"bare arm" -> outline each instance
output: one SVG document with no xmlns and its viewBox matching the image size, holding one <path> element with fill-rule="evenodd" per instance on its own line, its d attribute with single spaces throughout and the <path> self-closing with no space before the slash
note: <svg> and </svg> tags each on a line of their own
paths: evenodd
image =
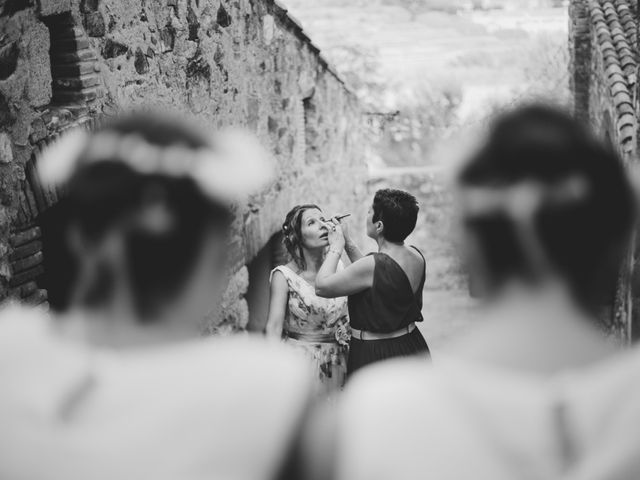
<svg viewBox="0 0 640 480">
<path fill-rule="evenodd" d="M 364 257 L 357 245 L 353 241 L 351 238 L 345 238 L 345 251 L 349 259 L 353 263 L 360 259 Z"/>
<path fill-rule="evenodd" d="M 363 257 L 363 255 L 358 247 L 352 239 L 350 235 L 350 225 L 345 221 L 343 220 L 338 222 L 342 228 L 343 234 L 345 240 L 345 244 L 344 248 L 349 260 L 353 263 Z"/>
<path fill-rule="evenodd" d="M 336 273 L 336 268 L 339 257 L 337 254 L 330 253 L 326 258 L 316 277 L 316 294 L 321 297 L 331 298 L 351 295 L 371 287 L 373 283 L 373 274 L 375 265 L 373 256 L 364 257 Z"/>
<path fill-rule="evenodd" d="M 266 329 L 266 333 L 268 337 L 278 339 L 282 337 L 284 322 L 287 307 L 288 295 L 288 285 L 283 273 L 276 270 L 273 274 L 270 287 L 270 293 L 269 308 Z"/>
</svg>

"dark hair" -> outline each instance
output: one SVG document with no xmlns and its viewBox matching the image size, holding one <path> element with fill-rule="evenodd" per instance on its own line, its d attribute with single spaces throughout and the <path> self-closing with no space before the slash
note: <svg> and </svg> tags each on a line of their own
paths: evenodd
<svg viewBox="0 0 640 480">
<path fill-rule="evenodd" d="M 149 321 L 158 310 L 181 292 L 202 251 L 207 231 L 215 227 L 225 235 L 233 218 L 230 206 L 215 202 L 205 195 L 192 179 L 158 174 L 142 174 L 134 170 L 117 158 L 96 162 L 85 161 L 72 176 L 66 188 L 67 195 L 62 204 L 66 226 L 77 226 L 87 241 L 97 243 L 114 228 L 121 228 L 124 233 L 125 263 L 131 283 L 133 301 L 142 321 Z M 97 131 L 123 135 L 135 133 L 153 146 L 166 147 L 178 144 L 182 147 L 197 148 L 209 146 L 208 141 L 190 128 L 162 116 L 138 113 L 116 120 Z M 82 287 L 86 295 L 78 300 L 87 307 L 98 307 L 106 302 L 113 292 L 115 278 L 112 266 L 108 261 L 96 266 L 96 271 L 89 283 Z M 165 228 L 158 230 L 147 228 L 139 220 L 141 210 L 152 205 L 160 206 L 168 215 L 169 221 Z M 71 281 L 71 288 L 79 279 L 77 273 Z M 77 264 L 82 266 L 83 258 L 77 258 Z"/>
<path fill-rule="evenodd" d="M 531 228 L 533 236 L 550 267 L 564 277 L 580 305 L 594 309 L 613 293 L 620 262 L 630 235 L 635 212 L 632 190 L 620 160 L 611 148 L 595 138 L 588 129 L 563 112 L 547 106 L 529 106 L 504 115 L 497 120 L 484 147 L 474 155 L 458 176 L 461 188 L 480 187 L 493 192 L 528 181 L 533 182 L 541 188 L 552 186 L 571 178 L 578 178 L 586 184 L 583 194 L 570 201 L 550 201 L 543 199 L 541 205 L 533 214 Z M 539 259 L 530 258 L 518 232 L 518 220 L 503 209 L 494 209 L 465 219 L 466 226 L 478 245 L 487 289 L 494 292 L 509 279 L 517 278 L 527 281 L 536 281 L 539 277 Z"/>
<path fill-rule="evenodd" d="M 314 204 L 304 204 L 293 207 L 288 213 L 282 226 L 283 238 L 283 243 L 291 258 L 300 269 L 304 270 L 306 266 L 303 254 L 302 235 L 301 233 L 303 213 L 307 210 L 314 209 L 321 211 L 320 207 Z"/>
<path fill-rule="evenodd" d="M 373 202 L 373 222 L 382 221 L 384 225 L 383 237 L 390 242 L 403 242 L 415 228 L 419 209 L 418 203 L 415 197 L 407 192 L 401 190 L 387 189 L 381 189 L 376 192 Z"/>
</svg>

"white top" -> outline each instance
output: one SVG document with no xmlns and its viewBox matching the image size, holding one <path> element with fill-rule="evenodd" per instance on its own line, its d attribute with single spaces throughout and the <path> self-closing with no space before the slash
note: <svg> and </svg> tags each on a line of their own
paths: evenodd
<svg viewBox="0 0 640 480">
<path fill-rule="evenodd" d="M 0 479 L 162 480 L 231 479 L 269 479 L 277 472 L 286 456 L 308 400 L 312 377 L 304 358 L 282 346 L 251 339 L 211 339 L 189 342 L 171 347 L 158 347 L 119 352 L 88 350 L 80 345 L 63 340 L 51 332 L 52 322 L 41 312 L 13 307 L 0 316 Z"/>
<path fill-rule="evenodd" d="M 338 423 L 337 478 L 346 480 L 409 479 L 422 478 L 455 480 L 470 479 L 506 480 L 521 479 L 640 479 L 640 350 L 636 349 L 593 367 L 544 378 L 454 359 L 442 359 L 433 367 L 411 360 L 391 361 L 368 369 L 355 377 L 347 388 Z"/>
</svg>

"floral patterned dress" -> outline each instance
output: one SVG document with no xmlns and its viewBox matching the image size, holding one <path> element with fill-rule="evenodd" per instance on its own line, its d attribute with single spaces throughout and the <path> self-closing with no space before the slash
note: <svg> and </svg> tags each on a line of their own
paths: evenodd
<svg viewBox="0 0 640 480">
<path fill-rule="evenodd" d="M 341 388 L 345 382 L 348 348 L 350 335 L 347 302 L 347 297 L 329 298 L 323 298 L 316 295 L 314 286 L 310 284 L 287 266 L 279 266 L 272 271 L 272 276 L 275 271 L 281 272 L 287 280 L 289 291 L 287 310 L 284 321 L 283 334 L 285 341 L 293 346 L 304 350 L 317 368 L 318 377 L 322 385 L 323 390 L 329 392 Z"/>
</svg>

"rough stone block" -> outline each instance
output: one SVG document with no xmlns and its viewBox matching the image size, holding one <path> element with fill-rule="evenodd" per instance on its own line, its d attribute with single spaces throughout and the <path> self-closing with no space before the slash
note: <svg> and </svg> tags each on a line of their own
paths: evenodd
<svg viewBox="0 0 640 480">
<path fill-rule="evenodd" d="M 12 149 L 11 140 L 8 134 L 3 131 L 0 135 L 0 163 L 8 163 L 13 161 L 13 153 Z"/>
<path fill-rule="evenodd" d="M 269 45 L 273 39 L 275 31 L 275 23 L 274 18 L 270 15 L 266 15 L 263 19 L 263 39 L 266 44 Z"/>
<path fill-rule="evenodd" d="M 13 42 L 9 44 L 0 48 L 0 80 L 4 80 L 10 77 L 15 71 L 17 67 L 19 52 L 18 46 L 16 42 Z"/>
<path fill-rule="evenodd" d="M 113 40 L 109 38 L 107 38 L 102 48 L 102 55 L 108 59 L 117 57 L 126 54 L 129 49 L 127 45 Z"/>
<path fill-rule="evenodd" d="M 176 29 L 171 25 L 166 25 L 160 32 L 160 39 L 161 51 L 164 53 L 172 51 L 174 49 L 175 43 Z"/>
<path fill-rule="evenodd" d="M 221 4 L 218 9 L 216 17 L 217 24 L 221 27 L 226 28 L 230 26 L 232 22 L 232 18 L 224 7 L 225 6 Z"/>
<path fill-rule="evenodd" d="M 38 11 L 40 16 L 47 16 L 60 14 L 65 13 L 71 11 L 71 0 L 38 0 Z"/>
<path fill-rule="evenodd" d="M 5 128 L 11 125 L 15 122 L 16 118 L 14 113 L 9 104 L 9 103 L 2 93 L 0 93 L 0 128 Z"/>
<path fill-rule="evenodd" d="M 198 41 L 198 32 L 200 25 L 198 18 L 195 12 L 189 4 L 187 12 L 187 20 L 189 33 L 188 40 L 193 41 Z"/>
<path fill-rule="evenodd" d="M 51 70 L 49 54 L 49 32 L 45 25 L 41 23 L 36 23 L 31 26 L 26 34 L 27 48 L 26 47 L 29 69 L 29 73 L 27 81 L 27 97 L 31 106 L 38 107 L 46 105 L 50 103 L 52 94 L 51 77 Z"/>
<path fill-rule="evenodd" d="M 20 11 L 28 8 L 33 5 L 32 0 L 7 0 L 5 4 L 3 9 L 0 4 L 0 13 L 5 15 L 10 16 Z"/>
<path fill-rule="evenodd" d="M 149 70 L 149 64 L 147 59 L 139 46 L 136 50 L 135 55 L 134 66 L 138 74 L 146 74 Z"/>
<path fill-rule="evenodd" d="M 43 119 L 41 117 L 37 117 L 31 124 L 30 128 L 29 139 L 31 144 L 35 145 L 47 136 L 47 129 Z"/>
<path fill-rule="evenodd" d="M 92 12 L 84 15 L 83 23 L 88 36 L 93 37 L 103 37 L 106 32 L 106 27 L 105 23 L 104 18 L 100 12 Z"/>
<path fill-rule="evenodd" d="M 100 0 L 81 0 L 80 5 L 80 9 L 82 13 L 90 13 L 98 11 Z"/>
</svg>

